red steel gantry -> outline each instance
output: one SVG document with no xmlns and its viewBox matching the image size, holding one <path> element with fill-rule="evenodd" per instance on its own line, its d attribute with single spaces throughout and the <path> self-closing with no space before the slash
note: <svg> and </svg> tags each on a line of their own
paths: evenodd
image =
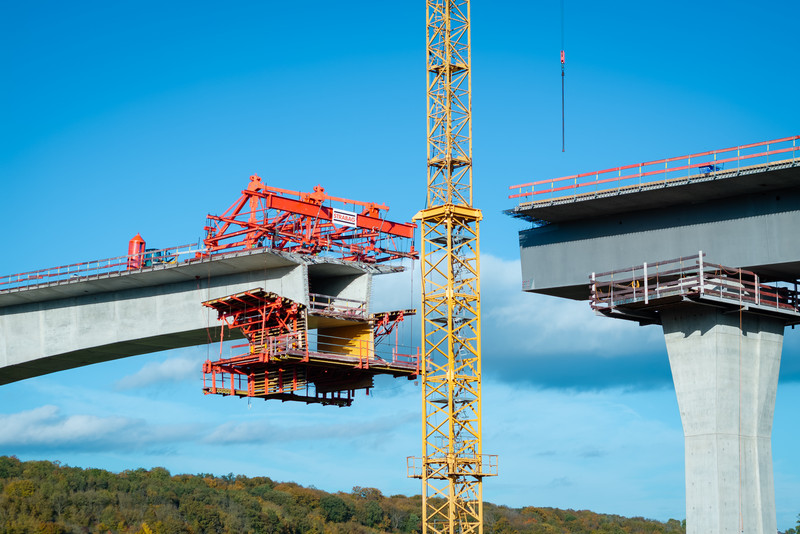
<svg viewBox="0 0 800 534">
<path fill-rule="evenodd" d="M 399 223 L 386 220 L 383 215 L 389 209 L 385 205 L 351 200 L 329 196 L 321 186 L 316 186 L 311 194 L 266 186 L 258 175 L 252 175 L 248 186 L 237 201 L 221 216 L 209 215 L 204 243 L 208 253 L 213 254 L 230 250 L 263 247 L 304 254 L 321 254 L 364 263 L 376 263 L 405 258 L 418 258 L 412 242 L 416 225 L 412 223 Z M 360 212 L 335 207 L 333 203 L 343 206 L 351 205 Z M 400 250 L 405 242 L 412 243 L 407 251 Z"/>
</svg>

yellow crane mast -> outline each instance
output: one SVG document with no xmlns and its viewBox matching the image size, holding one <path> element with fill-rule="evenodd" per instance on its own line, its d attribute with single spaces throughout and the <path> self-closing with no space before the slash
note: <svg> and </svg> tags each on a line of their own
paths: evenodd
<svg viewBox="0 0 800 534">
<path fill-rule="evenodd" d="M 481 347 L 479 261 L 479 224 L 482 212 L 472 206 L 470 0 L 427 0 L 427 156 L 428 170 L 426 207 L 415 216 L 422 226 L 422 338 L 424 357 L 422 366 L 423 454 L 422 459 L 410 459 L 411 475 L 422 479 L 423 534 L 483 533 L 482 478 L 496 473 L 496 456 L 482 455 L 481 404 Z"/>
</svg>

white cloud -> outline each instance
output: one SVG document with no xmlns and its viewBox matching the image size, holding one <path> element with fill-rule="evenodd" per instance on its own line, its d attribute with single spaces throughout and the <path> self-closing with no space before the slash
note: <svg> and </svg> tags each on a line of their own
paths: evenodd
<svg viewBox="0 0 800 534">
<path fill-rule="evenodd" d="M 109 417 L 103 418 L 90 415 L 79 415 L 67 417 L 61 415 L 59 406 L 47 405 L 35 409 L 8 415 L 0 415 L 0 426 L 4 431 L 0 438 L 0 445 L 67 444 L 76 444 L 98 439 L 98 437 L 119 432 L 129 428 L 134 422 L 128 419 L 120 417 Z"/>
<path fill-rule="evenodd" d="M 485 480 L 484 493 L 487 500 L 517 506 L 525 505 L 587 508 L 601 512 L 661 518 L 683 517 L 683 436 L 673 393 L 663 390 L 627 393 L 616 389 L 594 392 L 578 392 L 536 389 L 492 381 L 484 383 L 484 453 L 499 455 L 499 478 Z M 664 404 L 673 409 L 662 410 Z"/>
<path fill-rule="evenodd" d="M 417 422 L 421 419 L 419 414 L 406 412 L 388 417 L 372 418 L 365 421 L 343 421 L 331 424 L 313 424 L 290 426 L 285 426 L 273 423 L 268 419 L 263 419 L 240 422 L 226 422 L 214 429 L 204 440 L 209 443 L 225 444 L 242 443 L 264 443 L 289 442 L 310 440 L 345 441 L 372 435 L 382 436 L 393 431 L 399 426 L 412 422 Z"/>
<path fill-rule="evenodd" d="M 529 356 L 554 356 L 566 353 L 588 353 L 607 358 L 640 352 L 643 345 L 654 344 L 657 348 L 664 344 L 658 327 L 642 328 L 633 323 L 596 316 L 586 301 L 578 301 L 524 292 L 521 289 L 520 260 L 507 260 L 484 254 L 482 258 L 482 295 L 484 315 L 483 319 L 485 336 L 495 347 Z"/>
<path fill-rule="evenodd" d="M 190 438 L 193 433 L 186 425 L 153 426 L 143 419 L 114 416 L 106 417 L 80 414 L 72 415 L 64 415 L 58 406 L 46 405 L 33 409 L 11 414 L 0 415 L 0 426 L 3 430 L 0 440 L 0 446 L 12 449 L 16 447 L 27 449 L 62 449 L 101 450 L 115 449 L 126 450 L 144 450 L 151 446 L 169 444 Z"/>
<path fill-rule="evenodd" d="M 524 381 L 552 387 L 607 388 L 628 384 L 632 387 L 666 387 L 670 379 L 662 333 L 658 326 L 640 327 L 635 323 L 596 316 L 586 301 L 575 301 L 521 291 L 521 272 L 519 259 L 509 260 L 485 253 L 481 257 L 482 345 L 485 373 L 516 381 Z M 411 266 L 407 264 L 405 273 L 374 277 L 373 286 L 373 309 L 378 310 L 419 307 L 420 265 Z M 403 324 L 400 337 L 401 343 L 420 346 L 420 314 Z"/>
<path fill-rule="evenodd" d="M 134 374 L 123 377 L 115 383 L 115 389 L 120 390 L 137 389 L 164 382 L 175 382 L 190 379 L 195 379 L 200 376 L 202 360 L 196 357 L 181 356 L 169 358 L 160 362 L 149 362 Z"/>
<path fill-rule="evenodd" d="M 406 270 L 404 272 L 373 276 L 372 299 L 370 305 L 373 312 L 381 311 L 407 309 L 411 308 L 416 309 L 420 306 L 419 280 L 420 276 L 418 261 L 414 262 L 405 260 L 401 263 Z"/>
</svg>

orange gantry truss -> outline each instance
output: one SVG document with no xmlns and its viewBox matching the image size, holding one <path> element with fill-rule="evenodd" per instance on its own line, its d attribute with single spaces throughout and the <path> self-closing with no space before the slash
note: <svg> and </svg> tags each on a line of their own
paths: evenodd
<svg viewBox="0 0 800 534">
<path fill-rule="evenodd" d="M 418 258 L 413 246 L 415 224 L 387 221 L 384 216 L 388 206 L 328 196 L 322 186 L 316 186 L 313 193 L 304 193 L 266 186 L 258 175 L 252 175 L 248 186 L 237 201 L 221 216 L 209 215 L 204 242 L 208 254 L 231 250 L 264 247 L 291 252 L 338 257 L 342 259 L 367 263 L 377 263 L 403 258 Z M 352 207 L 348 211 L 342 207 Z"/>
<path fill-rule="evenodd" d="M 419 372 L 418 354 L 400 354 L 396 346 L 387 348 L 376 347 L 376 339 L 385 338 L 406 315 L 413 314 L 414 309 L 366 316 L 365 307 L 352 300 L 313 294 L 309 307 L 285 297 L 258 288 L 202 303 L 217 311 L 223 326 L 223 339 L 225 328 L 246 338 L 248 343 L 233 348 L 249 347 L 246 353 L 215 361 L 205 361 L 204 368 L 204 393 L 348 406 L 353 402 L 355 390 L 372 388 L 374 375 L 383 374 L 414 379 Z M 318 324 L 326 327 L 309 328 L 309 316 L 325 318 Z"/>
</svg>

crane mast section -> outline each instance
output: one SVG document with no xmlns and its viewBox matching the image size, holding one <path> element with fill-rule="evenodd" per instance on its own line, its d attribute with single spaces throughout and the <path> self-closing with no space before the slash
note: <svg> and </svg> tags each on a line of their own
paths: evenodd
<svg viewBox="0 0 800 534">
<path fill-rule="evenodd" d="M 428 174 L 426 208 L 447 204 L 472 206 L 472 144 L 470 51 L 469 0 L 428 0 L 427 5 L 427 148 Z"/>
<path fill-rule="evenodd" d="M 423 294 L 423 338 L 426 356 L 423 362 L 423 413 L 424 417 L 422 469 L 424 510 L 423 533 L 482 533 L 482 478 L 493 473 L 497 461 L 482 454 L 481 430 L 481 368 L 480 345 L 479 229 L 480 211 L 473 208 L 449 205 L 420 212 L 422 222 Z"/>
</svg>

